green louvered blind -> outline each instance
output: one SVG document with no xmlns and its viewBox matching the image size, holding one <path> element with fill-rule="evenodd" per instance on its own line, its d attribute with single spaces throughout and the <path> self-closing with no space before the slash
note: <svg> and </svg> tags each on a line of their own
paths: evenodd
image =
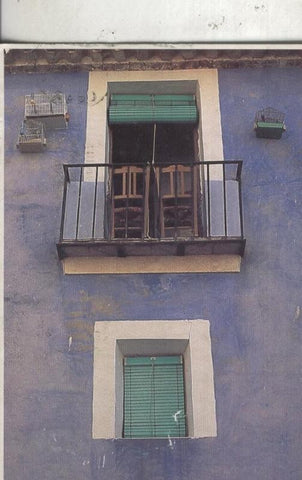
<svg viewBox="0 0 302 480">
<path fill-rule="evenodd" d="M 183 361 L 182 356 L 160 356 L 158 357 L 126 357 L 124 360 L 124 426 L 123 437 L 128 438 L 167 437 L 181 437 L 186 436 Z"/>
<path fill-rule="evenodd" d="M 196 100 L 194 95 L 127 95 L 113 94 L 110 98 L 110 102 L 108 114 L 108 120 L 109 124 L 153 123 L 196 123 L 198 120 L 198 112 L 196 104 Z"/>
</svg>

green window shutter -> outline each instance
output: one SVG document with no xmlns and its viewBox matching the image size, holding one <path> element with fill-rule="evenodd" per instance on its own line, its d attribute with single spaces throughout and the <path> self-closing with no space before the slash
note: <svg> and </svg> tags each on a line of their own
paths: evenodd
<svg viewBox="0 0 302 480">
<path fill-rule="evenodd" d="M 122 95 L 116 94 L 111 96 L 108 114 L 108 121 L 110 125 L 117 124 L 146 123 L 197 123 L 198 119 L 198 112 L 194 95 Z"/>
<path fill-rule="evenodd" d="M 186 436 L 183 361 L 182 356 L 161 356 L 159 357 L 126 357 L 124 360 L 124 428 L 123 437 L 128 438 L 167 437 L 181 437 Z"/>
</svg>

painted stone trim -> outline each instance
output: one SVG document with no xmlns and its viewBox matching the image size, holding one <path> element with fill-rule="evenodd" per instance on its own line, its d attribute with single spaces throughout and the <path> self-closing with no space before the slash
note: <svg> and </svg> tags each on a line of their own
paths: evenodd
<svg viewBox="0 0 302 480">
<path fill-rule="evenodd" d="M 188 425 L 188 436 L 197 438 L 208 437 L 215 437 L 217 433 L 213 367 L 211 350 L 210 327 L 209 320 L 166 320 L 156 321 L 148 320 L 146 321 L 103 321 L 95 323 L 94 338 L 93 412 L 93 418 L 92 435 L 94 439 L 122 437 L 123 385 L 122 360 L 124 355 L 141 355 L 180 354 L 184 355 L 186 386 L 185 384 Z"/>
<path fill-rule="evenodd" d="M 70 257 L 62 260 L 64 273 L 69 275 L 78 274 L 117 274 L 146 273 L 203 273 L 226 272 L 235 273 L 240 272 L 241 260 L 241 255 L 190 255 L 182 257 L 178 256 L 143 257 L 127 257 L 123 258 L 117 257 Z"/>
</svg>

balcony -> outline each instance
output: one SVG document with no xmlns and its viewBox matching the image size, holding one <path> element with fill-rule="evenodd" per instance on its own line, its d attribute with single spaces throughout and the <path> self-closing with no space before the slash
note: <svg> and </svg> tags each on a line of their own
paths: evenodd
<svg viewBox="0 0 302 480">
<path fill-rule="evenodd" d="M 64 259 L 68 257 L 110 257 L 210 255 L 225 254 L 243 256 L 245 244 L 243 229 L 241 191 L 241 177 L 242 161 L 229 161 L 227 162 L 201 162 L 166 164 L 80 164 L 64 165 L 64 187 L 60 236 L 57 246 L 59 258 Z"/>
</svg>

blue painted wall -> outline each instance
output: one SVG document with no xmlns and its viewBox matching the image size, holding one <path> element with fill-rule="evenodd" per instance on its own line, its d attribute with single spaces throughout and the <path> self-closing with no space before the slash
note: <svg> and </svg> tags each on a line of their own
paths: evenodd
<svg viewBox="0 0 302 480">
<path fill-rule="evenodd" d="M 247 479 L 300 480 L 302 476 L 301 451 L 301 343 L 302 303 L 301 286 L 302 188 L 302 70 L 297 68 L 220 70 L 219 78 L 222 126 L 225 159 L 243 159 L 243 204 L 247 247 L 240 274 L 63 276 L 54 245 L 58 240 L 63 176 L 61 163 L 83 161 L 85 134 L 86 103 L 82 99 L 87 89 L 87 73 L 40 75 L 7 75 L 6 82 L 6 267 L 5 273 L 6 323 L 6 480 L 51 480 L 55 478 L 85 480 L 111 479 L 116 480 L 173 480 L 238 480 Z M 210 320 L 217 406 L 218 437 L 211 439 L 178 439 L 169 444 L 168 440 L 91 440 L 93 324 L 97 320 L 186 319 L 204 318 Z M 67 131 L 51 133 L 48 151 L 42 155 L 21 155 L 14 147 L 19 123 L 23 117 L 23 95 L 40 89 L 63 90 L 70 97 L 71 126 Z M 253 120 L 256 110 L 268 106 L 278 108 L 286 114 L 287 131 L 280 140 L 257 139 L 253 131 Z"/>
</svg>

